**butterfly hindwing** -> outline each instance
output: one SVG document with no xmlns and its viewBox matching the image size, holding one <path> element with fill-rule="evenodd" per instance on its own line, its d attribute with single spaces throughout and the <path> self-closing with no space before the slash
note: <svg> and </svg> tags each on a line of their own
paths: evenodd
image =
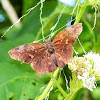
<svg viewBox="0 0 100 100">
<path fill-rule="evenodd" d="M 34 45 L 31 43 L 26 43 L 28 44 L 24 44 L 17 47 L 13 49 L 12 49 L 8 52 L 12 59 L 21 61 L 27 63 L 31 63 L 32 62 L 32 58 L 33 58 L 37 51 L 38 50 L 39 53 L 43 48 L 41 49 L 37 49 L 42 47 L 43 47 L 43 45 L 39 43 L 34 43 Z"/>
<path fill-rule="evenodd" d="M 55 71 L 57 67 L 56 66 L 53 61 L 49 53 L 45 51 L 45 52 L 38 53 L 35 57 L 33 62 L 31 63 L 31 67 L 38 72 L 45 73 L 47 73 Z"/>
</svg>

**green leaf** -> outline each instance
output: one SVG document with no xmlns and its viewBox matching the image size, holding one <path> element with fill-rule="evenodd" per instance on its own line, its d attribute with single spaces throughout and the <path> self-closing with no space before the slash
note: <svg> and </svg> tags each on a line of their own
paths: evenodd
<svg viewBox="0 0 100 100">
<path fill-rule="evenodd" d="M 91 91 L 91 94 L 95 100 L 99 100 L 100 98 L 100 87 L 96 87 L 93 91 L 92 93 Z"/>
<path fill-rule="evenodd" d="M 11 100 L 9 99 L 16 100 L 27 100 L 31 99 L 34 100 L 36 96 L 40 93 L 40 89 L 43 85 L 44 87 L 44 83 L 38 79 L 37 78 L 34 74 L 35 73 L 27 72 L 29 71 L 24 71 L 23 69 L 19 67 L 14 64 L 6 63 L 0 63 L 0 100 Z"/>
</svg>

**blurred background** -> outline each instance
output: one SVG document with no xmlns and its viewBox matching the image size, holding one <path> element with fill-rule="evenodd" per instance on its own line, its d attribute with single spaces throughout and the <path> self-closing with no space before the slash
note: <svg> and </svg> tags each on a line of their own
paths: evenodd
<svg viewBox="0 0 100 100">
<path fill-rule="evenodd" d="M 37 7 L 32 10 L 29 14 L 21 19 L 21 21 L 8 31 L 3 38 L 0 38 L 0 100 L 33 100 L 39 95 L 42 93 L 50 79 L 48 75 L 46 74 L 40 74 L 36 72 L 31 68 L 29 64 L 25 64 L 25 63 L 21 64 L 21 62 L 13 60 L 12 60 L 8 54 L 9 50 L 15 47 L 26 43 L 30 43 L 37 40 L 42 39 L 42 29 L 40 21 L 40 5 L 37 6 Z M 94 14 L 95 10 L 92 6 L 88 6 L 85 10 L 80 21 L 83 25 L 83 31 L 79 38 L 83 47 L 85 50 L 87 52 L 92 50 L 93 52 L 100 53 L 100 12 L 99 14 L 100 7 L 97 8 L 96 15 L 96 25 L 93 31 L 92 29 L 94 25 L 95 16 Z M 13 24 L 22 16 L 27 13 L 28 13 L 27 10 L 32 7 L 36 6 L 39 1 L 40 0 L 0 0 L 0 36 L 1 36 L 7 31 L 9 27 Z M 65 4 L 59 1 L 55 0 L 46 0 L 43 4 L 42 16 L 43 20 L 44 31 L 44 35 L 47 36 L 51 33 L 50 29 L 54 26 L 57 21 L 58 17 L 65 5 Z M 81 89 L 76 95 L 75 100 L 100 100 L 100 81 L 98 81 L 97 84 L 97 88 L 92 92 L 86 89 Z M 67 24 L 71 19 L 71 15 L 70 15 L 73 11 L 74 6 L 74 2 L 71 6 L 67 4 L 65 9 L 62 13 L 61 19 L 60 19 L 58 24 L 54 31 L 55 31 L 58 30 L 55 35 L 60 31 L 58 29 L 65 25 L 68 26 L 74 23 L 74 21 L 70 22 L 72 23 Z M 53 89 L 50 93 L 49 100 L 64 100 L 62 94 L 58 91 L 56 85 L 55 87 L 55 84 Z M 58 81 L 65 91 L 68 92 L 66 87 L 66 83 L 65 78 L 63 73 L 62 71 L 60 78 L 58 78 Z M 85 55 L 84 54 L 83 50 L 78 41 L 76 41 L 74 47 L 74 49 L 78 52 L 80 56 Z M 68 80 L 70 80 L 71 74 L 71 72 L 66 65 L 64 68 L 64 72 L 66 75 Z M 74 11 L 72 19 L 74 19 L 79 11 L 80 7 L 78 6 Z M 42 42 L 44 41 L 39 41 Z"/>
</svg>

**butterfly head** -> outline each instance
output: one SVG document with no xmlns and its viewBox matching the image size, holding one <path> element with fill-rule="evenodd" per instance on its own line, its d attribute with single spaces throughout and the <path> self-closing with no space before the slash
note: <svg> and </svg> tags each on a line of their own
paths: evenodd
<svg viewBox="0 0 100 100">
<path fill-rule="evenodd" d="M 51 54 L 54 53 L 54 45 L 51 40 L 52 39 L 46 39 L 45 42 L 45 47 L 47 51 Z"/>
</svg>

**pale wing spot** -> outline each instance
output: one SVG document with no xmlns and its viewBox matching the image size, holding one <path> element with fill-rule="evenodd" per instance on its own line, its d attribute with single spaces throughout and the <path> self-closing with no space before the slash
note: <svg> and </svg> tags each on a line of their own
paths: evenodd
<svg viewBox="0 0 100 100">
<path fill-rule="evenodd" d="M 20 47 L 19 45 L 19 50 L 23 50 L 24 46 L 22 44 Z"/>
<path fill-rule="evenodd" d="M 31 54 L 28 55 L 32 58 L 33 58 L 35 57 Z"/>
<path fill-rule="evenodd" d="M 50 65 L 53 63 L 49 62 L 49 66 Z"/>
<path fill-rule="evenodd" d="M 20 46 L 15 48 L 14 50 L 20 53 L 24 52 L 24 46 L 22 45 Z"/>
<path fill-rule="evenodd" d="M 61 58 L 58 58 L 58 60 L 61 60 Z"/>
<path fill-rule="evenodd" d="M 31 65 L 32 68 L 36 63 L 37 62 L 32 62 Z"/>
<path fill-rule="evenodd" d="M 34 65 L 33 61 L 31 64 L 31 67 L 35 66 Z"/>
<path fill-rule="evenodd" d="M 35 47 L 31 45 L 29 45 L 33 48 L 31 49 L 35 49 Z"/>
<path fill-rule="evenodd" d="M 75 34 L 74 37 L 77 38 L 78 36 L 78 34 Z"/>
<path fill-rule="evenodd" d="M 34 50 L 32 48 L 26 48 L 26 51 Z"/>
<path fill-rule="evenodd" d="M 37 50 L 34 50 L 34 52 L 37 52 Z"/>
<path fill-rule="evenodd" d="M 68 44 L 68 40 L 67 38 L 65 44 Z"/>
<path fill-rule="evenodd" d="M 20 53 L 24 53 L 23 52 L 32 50 L 31 46 L 30 48 L 28 44 L 24 44 L 26 45 L 22 45 L 15 48 L 14 50 Z"/>
<path fill-rule="evenodd" d="M 63 37 L 63 33 L 62 35 L 59 37 Z"/>
</svg>

